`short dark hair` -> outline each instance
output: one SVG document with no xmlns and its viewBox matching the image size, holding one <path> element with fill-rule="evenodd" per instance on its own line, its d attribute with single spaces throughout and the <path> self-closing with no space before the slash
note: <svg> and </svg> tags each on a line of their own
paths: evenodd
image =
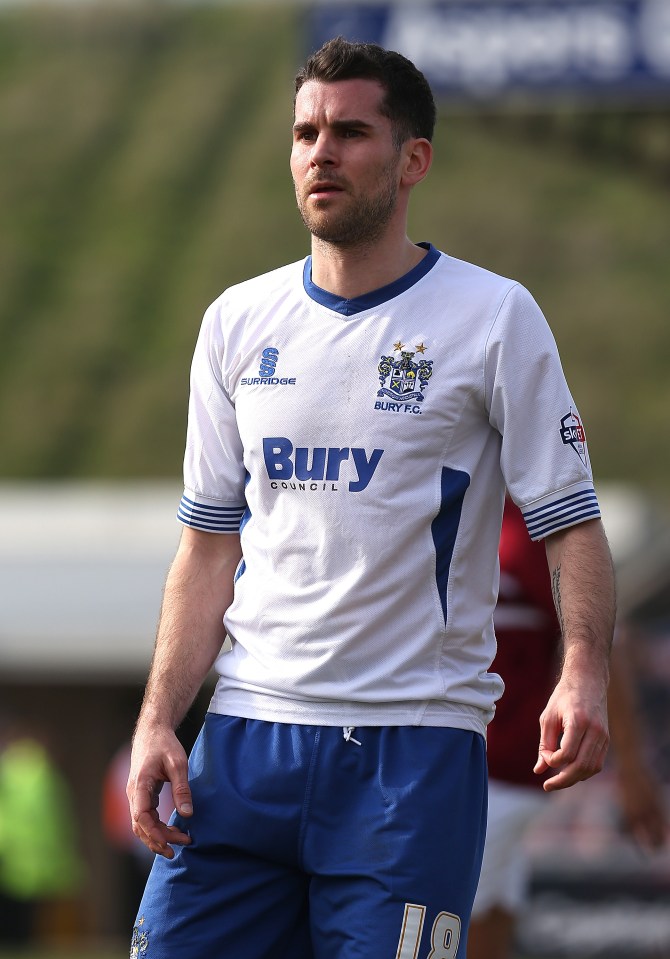
<svg viewBox="0 0 670 959">
<path fill-rule="evenodd" d="M 341 36 L 326 42 L 319 50 L 311 54 L 295 78 L 295 96 L 305 82 L 313 80 L 327 83 L 350 79 L 368 79 L 377 81 L 385 91 L 380 111 L 392 121 L 394 141 L 398 147 L 410 137 L 420 137 L 432 140 L 436 118 L 436 106 L 431 88 L 422 72 L 408 59 L 399 53 L 387 50 L 377 44 L 347 40 Z"/>
</svg>

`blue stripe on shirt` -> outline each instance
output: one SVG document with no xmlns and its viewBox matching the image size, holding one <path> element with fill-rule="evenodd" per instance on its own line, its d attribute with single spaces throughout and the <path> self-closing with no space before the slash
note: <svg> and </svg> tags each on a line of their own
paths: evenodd
<svg viewBox="0 0 670 959">
<path fill-rule="evenodd" d="M 595 491 L 591 488 L 558 499 L 535 509 L 522 510 L 530 537 L 535 540 L 543 538 L 551 533 L 586 520 L 600 517 L 600 511 Z"/>
<path fill-rule="evenodd" d="M 192 528 L 212 532 L 239 532 L 240 524 L 245 511 L 246 506 L 217 506 L 195 502 L 184 494 L 181 499 L 177 515 L 179 521 Z"/>
</svg>

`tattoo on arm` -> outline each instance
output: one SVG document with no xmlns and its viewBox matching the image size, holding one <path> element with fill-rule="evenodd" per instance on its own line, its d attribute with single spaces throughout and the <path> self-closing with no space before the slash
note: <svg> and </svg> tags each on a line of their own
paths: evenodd
<svg viewBox="0 0 670 959">
<path fill-rule="evenodd" d="M 560 584 L 560 579 L 561 567 L 559 563 L 552 572 L 551 579 L 551 586 L 553 598 L 558 618 L 561 635 L 564 635 L 564 624 L 562 610 Z"/>
</svg>

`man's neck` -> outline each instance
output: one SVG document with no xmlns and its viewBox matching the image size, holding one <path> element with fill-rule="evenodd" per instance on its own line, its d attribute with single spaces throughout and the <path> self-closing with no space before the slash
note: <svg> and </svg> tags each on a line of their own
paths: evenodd
<svg viewBox="0 0 670 959">
<path fill-rule="evenodd" d="M 312 243 L 312 281 L 320 288 L 345 299 L 353 299 L 392 283 L 412 270 L 426 256 L 426 250 L 412 243 L 406 236 L 396 244 L 382 243 L 374 247 L 343 249 L 315 238 Z"/>
</svg>

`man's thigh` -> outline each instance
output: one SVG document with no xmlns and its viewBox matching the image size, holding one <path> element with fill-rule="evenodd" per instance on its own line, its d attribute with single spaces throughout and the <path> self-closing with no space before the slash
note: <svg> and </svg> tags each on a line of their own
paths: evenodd
<svg viewBox="0 0 670 959">
<path fill-rule="evenodd" d="M 298 866 L 296 855 L 305 776 L 309 758 L 286 742 L 285 729 L 209 713 L 188 762 L 194 812 L 188 819 L 174 815 L 172 820 L 191 836 L 191 845 L 174 848 L 174 859 L 156 857 L 141 902 L 133 935 L 131 958 L 144 959 L 270 959 L 312 959 L 308 912 L 308 879 Z"/>
<path fill-rule="evenodd" d="M 324 732 L 322 749 L 315 767 L 304 827 L 304 862 L 311 875 L 310 912 L 315 959 L 462 959 L 465 955 L 467 928 L 480 868 L 486 821 L 486 770 L 485 745 L 481 736 L 467 731 L 426 727 L 358 728 L 354 734 L 360 745 L 338 741 L 337 730 Z"/>
<path fill-rule="evenodd" d="M 131 959 L 214 959 L 218 957 L 234 959 L 312 959 L 308 919 L 306 887 L 303 877 L 293 872 L 232 852 L 222 862 L 196 863 L 192 856 L 187 870 L 179 867 L 180 853 L 171 861 L 157 858 L 147 883 L 133 932 Z"/>
</svg>

